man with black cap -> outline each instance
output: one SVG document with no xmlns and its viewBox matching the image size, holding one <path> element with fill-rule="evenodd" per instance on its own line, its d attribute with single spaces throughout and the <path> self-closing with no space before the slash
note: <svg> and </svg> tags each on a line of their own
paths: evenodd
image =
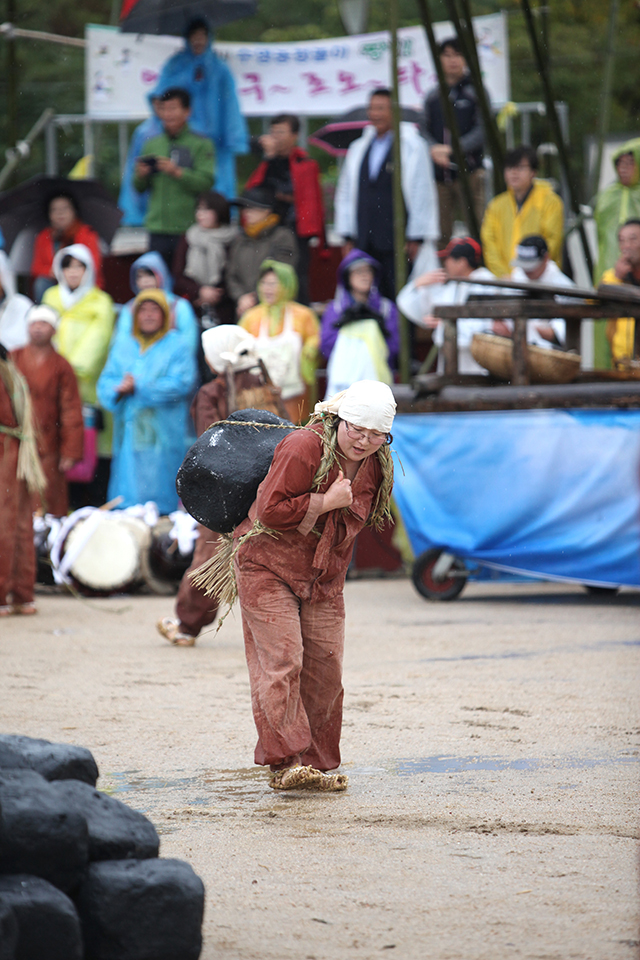
<svg viewBox="0 0 640 960">
<path fill-rule="evenodd" d="M 281 224 L 280 217 L 274 210 L 275 199 L 273 191 L 263 186 L 256 186 L 245 190 L 234 202 L 241 210 L 241 231 L 231 244 L 227 269 L 226 281 L 229 294 L 236 302 L 236 311 L 239 318 L 257 303 L 257 286 L 262 262 L 267 259 L 289 264 L 295 269 L 298 257 L 295 235 L 291 229 Z"/>
<path fill-rule="evenodd" d="M 562 272 L 556 263 L 550 259 L 546 240 L 540 235 L 531 235 L 522 239 L 516 248 L 511 279 L 518 282 L 536 283 L 559 287 L 575 287 L 574 282 Z M 564 345 L 566 334 L 566 322 L 561 319 L 546 320 L 532 319 L 527 322 L 527 343 L 549 349 L 554 345 Z"/>
<path fill-rule="evenodd" d="M 482 266 L 482 253 L 480 245 L 471 236 L 452 239 L 445 249 L 438 254 L 444 266 L 427 272 L 409 283 L 398 295 L 397 304 L 402 313 L 419 326 L 433 330 L 433 341 L 440 349 L 444 341 L 444 329 L 441 321 L 431 315 L 434 306 L 465 304 L 470 295 L 499 295 L 500 291 L 491 287 L 472 283 L 475 279 L 496 280 L 495 276 L 486 268 Z M 474 318 L 457 321 L 458 359 L 458 372 L 468 374 L 487 374 L 487 370 L 479 365 L 471 356 L 471 344 L 474 334 L 492 332 L 494 328 L 491 320 Z M 438 358 L 438 372 L 444 371 L 444 359 L 441 351 Z"/>
</svg>

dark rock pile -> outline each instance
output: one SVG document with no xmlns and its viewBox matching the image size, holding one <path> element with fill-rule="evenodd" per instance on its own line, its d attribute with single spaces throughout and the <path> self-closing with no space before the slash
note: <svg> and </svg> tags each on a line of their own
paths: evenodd
<svg viewBox="0 0 640 960">
<path fill-rule="evenodd" d="M 97 789 L 98 768 L 91 753 L 83 748 L 24 737 L 0 735 L 0 960 L 197 960 L 202 947 L 201 928 L 204 905 L 204 885 L 188 864 L 182 861 L 159 859 L 159 838 L 153 825 L 143 815 Z"/>
</svg>

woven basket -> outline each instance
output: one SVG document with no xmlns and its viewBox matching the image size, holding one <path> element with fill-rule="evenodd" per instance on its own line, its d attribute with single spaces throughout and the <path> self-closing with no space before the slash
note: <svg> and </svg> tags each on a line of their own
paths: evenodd
<svg viewBox="0 0 640 960">
<path fill-rule="evenodd" d="M 581 359 L 579 355 L 556 350 L 548 350 L 532 345 L 528 345 L 531 383 L 569 383 L 576 379 L 580 372 Z M 512 363 L 513 341 L 509 338 L 488 334 L 475 334 L 471 346 L 471 352 L 474 359 L 494 376 L 507 381 L 512 380 Z"/>
</svg>

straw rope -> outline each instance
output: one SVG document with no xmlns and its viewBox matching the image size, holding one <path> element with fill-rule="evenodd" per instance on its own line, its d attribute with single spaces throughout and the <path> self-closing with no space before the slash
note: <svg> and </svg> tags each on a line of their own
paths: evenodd
<svg viewBox="0 0 640 960">
<path fill-rule="evenodd" d="M 9 394 L 18 424 L 18 428 L 3 427 L 1 432 L 16 437 L 20 442 L 16 478 L 25 481 L 30 492 L 44 494 L 46 487 L 46 480 L 37 449 L 31 398 L 26 381 L 16 368 L 10 361 L 0 360 L 0 376 Z"/>
</svg>

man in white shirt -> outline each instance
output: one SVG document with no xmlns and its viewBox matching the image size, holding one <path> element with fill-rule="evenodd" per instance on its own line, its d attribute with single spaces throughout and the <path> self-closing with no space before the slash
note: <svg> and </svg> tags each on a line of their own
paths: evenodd
<svg viewBox="0 0 640 960">
<path fill-rule="evenodd" d="M 335 229 L 344 241 L 343 256 L 356 247 L 371 255 L 381 266 L 379 292 L 390 299 L 395 299 L 395 277 L 392 178 L 393 170 L 393 141 L 391 95 L 389 90 L 378 88 L 371 94 L 368 110 L 369 124 L 360 137 L 351 144 L 344 162 L 335 193 Z M 427 145 L 414 124 L 403 122 L 400 126 L 402 185 L 403 197 L 407 212 L 406 241 L 408 256 L 414 261 L 422 245 L 431 245 L 434 249 L 440 233 L 438 203 L 432 164 Z"/>
<path fill-rule="evenodd" d="M 554 261 L 550 259 L 547 243 L 541 235 L 531 235 L 522 239 L 516 248 L 516 255 L 512 263 L 511 279 L 518 282 L 536 283 L 558 287 L 575 287 L 574 281 L 565 275 Z M 561 319 L 546 320 L 532 319 L 527 322 L 527 343 L 550 350 L 553 346 L 564 346 L 566 338 L 566 322 Z M 511 321 L 506 321 L 512 330 L 513 325 Z"/>
<path fill-rule="evenodd" d="M 453 238 L 439 255 L 444 267 L 429 271 L 409 283 L 398 295 L 397 304 L 402 313 L 419 326 L 433 330 L 433 341 L 440 349 L 444 341 L 444 323 L 431 315 L 434 306 L 465 304 L 471 295 L 498 296 L 502 291 L 492 287 L 473 283 L 473 279 L 496 280 L 495 276 L 486 268 L 481 266 L 482 256 L 480 245 L 471 237 Z M 471 345 L 474 334 L 494 332 L 494 322 L 490 319 L 466 319 L 457 321 L 458 373 L 488 375 L 488 371 L 477 363 L 471 355 Z M 444 360 L 441 348 L 438 358 L 438 372 L 444 372 Z"/>
</svg>

